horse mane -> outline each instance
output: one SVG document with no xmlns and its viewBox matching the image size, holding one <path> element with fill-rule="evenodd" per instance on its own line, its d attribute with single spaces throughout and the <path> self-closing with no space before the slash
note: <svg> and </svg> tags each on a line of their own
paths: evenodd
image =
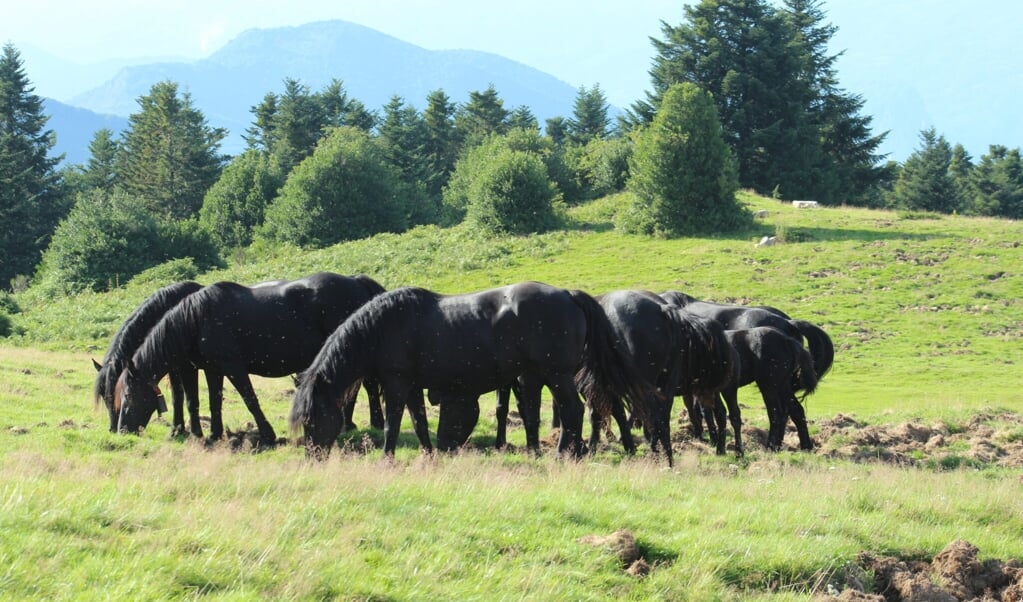
<svg viewBox="0 0 1023 602">
<path fill-rule="evenodd" d="M 289 426 L 295 435 L 315 413 L 320 399 L 342 400 L 367 377 L 375 377 L 369 358 L 376 354 L 380 341 L 380 328 L 394 320 L 394 313 L 417 307 L 428 301 L 435 301 L 439 295 L 428 290 L 416 287 L 403 287 L 377 295 L 364 304 L 350 316 L 327 338 L 313 362 L 301 375 L 301 382 L 296 392 L 289 419 Z"/>
<path fill-rule="evenodd" d="M 106 392 L 112 391 L 120 374 L 129 360 L 154 326 L 170 310 L 187 297 L 202 289 L 202 284 L 190 281 L 184 281 L 169 285 L 159 289 L 142 302 L 125 321 L 114 336 L 102 362 L 94 387 L 94 404 L 98 405 L 100 398 L 104 397 Z"/>
<path fill-rule="evenodd" d="M 248 290 L 247 287 L 231 282 L 219 282 L 207 286 L 187 297 L 167 312 L 149 332 L 132 357 L 132 362 L 137 370 L 146 377 L 155 380 L 167 373 L 171 367 L 182 361 L 187 349 L 191 344 L 202 320 L 212 306 L 217 305 L 240 290 Z"/>
</svg>

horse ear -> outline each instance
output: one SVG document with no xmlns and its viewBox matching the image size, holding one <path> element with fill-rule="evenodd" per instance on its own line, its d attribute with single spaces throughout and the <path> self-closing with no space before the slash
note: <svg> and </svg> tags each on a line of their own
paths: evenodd
<svg viewBox="0 0 1023 602">
<path fill-rule="evenodd" d="M 102 370 L 102 366 L 93 358 L 91 358 L 91 360 L 94 366 L 97 371 L 98 372 Z"/>
</svg>

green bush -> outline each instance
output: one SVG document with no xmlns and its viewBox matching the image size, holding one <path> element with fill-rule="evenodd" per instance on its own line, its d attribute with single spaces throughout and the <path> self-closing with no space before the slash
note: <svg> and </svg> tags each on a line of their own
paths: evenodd
<svg viewBox="0 0 1023 602">
<path fill-rule="evenodd" d="M 220 258 L 208 232 L 199 227 L 196 220 L 162 222 L 155 219 L 139 199 L 120 191 L 107 192 L 95 189 L 79 195 L 68 217 L 60 223 L 41 261 L 36 280 L 41 290 L 51 294 L 72 294 L 86 290 L 103 291 L 119 286 L 145 270 L 174 258 L 191 257 L 200 270 L 221 266 Z"/>
<path fill-rule="evenodd" d="M 574 174 L 576 183 L 581 197 L 587 200 L 599 198 L 624 190 L 629 177 L 629 160 L 632 155 L 633 147 L 632 141 L 627 138 L 615 138 L 611 139 L 593 139 L 584 146 L 572 146 L 566 153 L 566 161 Z"/>
<path fill-rule="evenodd" d="M 157 287 L 176 282 L 196 279 L 200 272 L 191 256 L 172 260 L 145 270 L 131 279 L 131 284 L 148 284 Z"/>
<path fill-rule="evenodd" d="M 162 245 L 159 226 L 140 200 L 119 191 L 108 193 L 96 189 L 79 195 L 69 215 L 59 224 L 43 257 L 37 275 L 37 281 L 42 288 L 56 294 L 73 293 L 85 290 L 101 291 L 111 288 L 160 261 Z"/>
<path fill-rule="evenodd" d="M 251 243 L 255 229 L 262 224 L 266 208 L 276 196 L 278 190 L 285 181 L 277 161 L 256 150 L 249 150 L 235 158 L 224 170 L 221 176 L 205 195 L 199 218 L 200 224 L 209 231 L 217 233 L 216 244 L 222 251 L 246 246 Z"/>
<path fill-rule="evenodd" d="M 398 175 L 385 161 L 380 148 L 364 131 L 349 127 L 335 128 L 321 140 L 312 154 L 296 166 L 289 175 L 278 197 L 266 210 L 263 224 L 256 235 L 273 241 L 289 243 L 305 247 L 323 247 L 343 241 L 364 238 L 381 232 L 399 232 L 405 229 L 404 205 L 398 198 Z"/>
<path fill-rule="evenodd" d="M 550 180 L 545 166 L 536 154 L 506 149 L 494 156 L 474 179 L 470 188 L 470 199 L 466 216 L 467 223 L 482 230 L 495 233 L 523 234 L 544 232 L 558 226 L 560 222 L 555 211 L 555 202 L 559 197 L 556 185 Z"/>
</svg>

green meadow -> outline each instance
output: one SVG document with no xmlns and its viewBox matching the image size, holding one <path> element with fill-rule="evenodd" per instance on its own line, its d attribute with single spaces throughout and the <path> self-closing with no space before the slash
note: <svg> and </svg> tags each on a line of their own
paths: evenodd
<svg viewBox="0 0 1023 602">
<path fill-rule="evenodd" d="M 910 465 L 846 459 L 824 440 L 819 451 L 770 453 L 753 443 L 742 460 L 687 446 L 672 469 L 647 452 L 627 458 L 614 443 L 579 461 L 525 454 L 522 428 L 511 427 L 512 450 L 493 451 L 493 395 L 485 395 L 472 447 L 456 455 L 422 456 L 406 416 L 396 458 L 383 459 L 380 433 L 369 428 L 350 433 L 326 462 L 312 463 L 294 444 L 257 454 L 245 447 L 170 437 L 166 414 L 139 437 L 107 433 L 106 411 L 93 406 L 93 358 L 100 359 L 121 322 L 154 290 L 183 276 L 181 264 L 153 269 L 111 291 L 50 300 L 32 289 L 12 296 L 20 311 L 10 314 L 13 335 L 0 341 L 0 593 L 3 599 L 415 600 L 810 600 L 842 585 L 843 573 L 863 550 L 913 559 L 931 558 L 952 540 L 965 539 L 980 548 L 981 559 L 1023 559 L 1023 473 L 1018 466 L 979 461 Z M 614 213 L 629 200 L 624 194 L 570 209 L 566 230 L 531 237 L 486 238 L 465 230 L 427 227 L 312 251 L 275 247 L 239 251 L 224 270 L 194 276 L 201 283 L 230 280 L 246 283 L 294 277 L 321 270 L 369 274 L 388 288 L 414 284 L 446 293 L 467 292 L 529 279 L 596 294 L 617 289 L 680 290 L 711 301 L 772 305 L 825 328 L 836 345 L 835 365 L 806 404 L 812 434 L 821 436 L 820 422 L 844 414 L 866 425 L 941 424 L 951 434 L 977 423 L 990 427 L 989 445 L 1004 456 L 1023 445 L 1023 427 L 1009 419 L 1023 414 L 1023 229 L 1018 222 L 849 208 L 802 209 L 746 193 L 741 198 L 752 211 L 767 211 L 748 232 L 716 238 L 661 240 L 621 234 L 612 227 Z M 254 379 L 264 410 L 280 435 L 285 433 L 293 385 L 290 379 Z M 579 540 L 619 530 L 631 532 L 650 572 L 634 577 L 612 551 Z M 224 424 L 236 432 L 252 428 L 241 398 L 227 385 Z M 755 385 L 739 392 L 747 425 L 766 426 L 766 416 Z M 365 403 L 358 404 L 356 422 L 368 426 Z M 758 248 L 761 236 L 776 236 L 780 244 Z"/>
</svg>

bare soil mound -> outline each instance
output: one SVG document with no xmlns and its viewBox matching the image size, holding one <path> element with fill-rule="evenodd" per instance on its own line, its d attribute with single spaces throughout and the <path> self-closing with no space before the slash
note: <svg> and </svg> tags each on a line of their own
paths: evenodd
<svg viewBox="0 0 1023 602">
<path fill-rule="evenodd" d="M 880 557 L 868 552 L 861 553 L 854 564 L 845 570 L 841 591 L 828 595 L 827 600 L 894 602 L 954 602 L 958 601 L 1007 602 L 1023 602 L 1023 567 L 1017 560 L 978 560 L 978 548 L 963 540 L 955 540 L 930 561 L 907 560 L 891 557 Z"/>
<path fill-rule="evenodd" d="M 961 423 L 911 421 L 898 423 L 871 424 L 841 413 L 833 417 L 808 421 L 815 444 L 814 453 L 859 462 L 879 462 L 899 465 L 943 469 L 966 467 L 982 468 L 995 467 L 1023 468 L 1023 415 L 1004 411 L 981 411 Z M 704 441 L 694 440 L 687 419 L 683 419 L 675 428 L 675 447 L 677 452 L 693 449 L 713 453 L 712 448 Z M 744 445 L 748 451 L 766 448 L 767 430 L 747 424 L 743 428 Z M 783 443 L 787 449 L 798 450 L 798 439 L 794 427 L 790 424 Z M 732 437 L 730 432 L 728 438 L 730 452 Z"/>
</svg>

